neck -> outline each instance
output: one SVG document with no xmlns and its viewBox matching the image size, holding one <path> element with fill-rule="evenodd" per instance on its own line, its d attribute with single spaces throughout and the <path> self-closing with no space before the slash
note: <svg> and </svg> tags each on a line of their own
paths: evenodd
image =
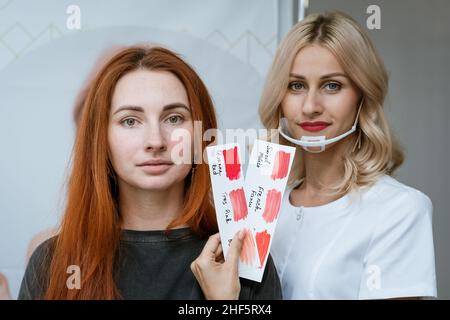
<svg viewBox="0 0 450 320">
<path fill-rule="evenodd" d="M 355 140 L 349 137 L 343 141 L 340 141 L 330 148 L 327 147 L 323 152 L 317 153 L 311 153 L 304 150 L 302 151 L 302 155 L 304 163 L 304 180 L 301 186 L 308 193 L 318 195 L 323 194 L 329 191 L 329 187 L 337 184 L 344 177 L 343 164 L 344 153 L 348 150 L 348 145 L 353 145 Z"/>
<path fill-rule="evenodd" d="M 165 230 L 170 223 L 180 215 L 183 207 L 184 197 L 184 181 L 174 185 L 164 190 L 147 190 L 136 188 L 120 180 L 119 185 L 120 194 L 119 199 L 119 207 L 122 220 L 122 229 L 142 231 L 147 230 Z M 178 227 L 187 227 L 185 225 Z"/>
</svg>

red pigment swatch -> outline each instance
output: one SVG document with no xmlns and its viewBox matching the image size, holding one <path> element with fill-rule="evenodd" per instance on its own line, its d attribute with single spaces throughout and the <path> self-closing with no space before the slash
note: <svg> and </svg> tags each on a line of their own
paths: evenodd
<svg viewBox="0 0 450 320">
<path fill-rule="evenodd" d="M 243 188 L 239 188 L 241 189 L 232 190 L 229 195 L 230 197 L 233 210 L 233 215 L 234 221 L 238 221 L 247 217 L 248 211 L 244 190 Z"/>
<path fill-rule="evenodd" d="M 269 190 L 266 199 L 265 209 L 263 214 L 262 216 L 264 220 L 268 223 L 269 223 L 273 222 L 275 218 L 277 218 L 280 209 L 281 199 L 281 192 L 280 192 L 275 189 Z"/>
<path fill-rule="evenodd" d="M 253 239 L 253 235 L 249 229 L 245 229 L 246 234 L 244 239 L 243 242 L 242 250 L 240 256 L 240 260 L 244 263 L 248 265 L 252 265 L 254 260 L 255 260 L 255 243 Z"/>
<path fill-rule="evenodd" d="M 285 178 L 287 175 L 289 166 L 290 158 L 290 154 L 282 151 L 277 151 L 276 155 L 275 156 L 275 161 L 271 177 L 273 179 L 271 180 L 281 179 Z"/>
<path fill-rule="evenodd" d="M 269 233 L 268 234 L 266 229 L 262 232 L 257 232 L 255 237 L 259 255 L 261 266 L 262 267 L 267 255 L 271 237 Z"/>
<path fill-rule="evenodd" d="M 225 165 L 226 175 L 229 180 L 235 180 L 239 179 L 240 175 L 241 168 L 238 156 L 238 150 L 237 146 L 235 147 L 227 150 L 223 150 L 223 156 L 225 161 Z"/>
</svg>

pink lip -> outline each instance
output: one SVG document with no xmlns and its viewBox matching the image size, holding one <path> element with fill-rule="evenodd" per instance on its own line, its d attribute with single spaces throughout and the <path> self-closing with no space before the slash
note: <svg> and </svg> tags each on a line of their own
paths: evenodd
<svg viewBox="0 0 450 320">
<path fill-rule="evenodd" d="M 173 163 L 173 162 L 161 159 L 151 159 L 136 165 L 138 166 L 155 165 L 164 165 L 162 164 L 172 165 Z"/>
<path fill-rule="evenodd" d="M 169 161 L 158 159 L 152 159 L 137 165 L 139 168 L 140 166 L 144 172 L 151 174 L 161 174 L 165 172 L 171 168 L 173 164 L 174 163 Z"/>
<path fill-rule="evenodd" d="M 316 132 L 321 131 L 328 127 L 331 124 L 329 123 L 319 121 L 317 122 L 304 122 L 300 123 L 300 125 L 302 128 L 303 129 L 310 132 Z"/>
</svg>

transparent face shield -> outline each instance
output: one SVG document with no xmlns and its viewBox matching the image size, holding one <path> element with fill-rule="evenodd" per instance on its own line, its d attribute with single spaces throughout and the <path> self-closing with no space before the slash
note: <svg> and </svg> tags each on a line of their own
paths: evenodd
<svg viewBox="0 0 450 320">
<path fill-rule="evenodd" d="M 287 118 L 281 118 L 279 123 L 280 123 L 278 130 L 281 135 L 287 140 L 297 145 L 301 146 L 305 150 L 312 153 L 319 153 L 324 151 L 327 145 L 334 143 L 343 139 L 351 134 L 356 131 L 357 124 L 360 112 L 364 98 L 360 103 L 356 117 L 353 125 L 350 130 L 340 135 L 333 138 L 327 139 L 326 136 L 303 136 L 299 138 L 301 139 L 296 139 L 290 135 L 288 128 L 288 122 Z M 312 150 L 309 148 L 321 148 L 318 150 Z"/>
</svg>

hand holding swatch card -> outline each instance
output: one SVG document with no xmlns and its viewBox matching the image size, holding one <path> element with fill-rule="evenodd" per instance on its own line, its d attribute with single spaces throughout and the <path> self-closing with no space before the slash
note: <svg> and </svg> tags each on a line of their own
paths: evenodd
<svg viewBox="0 0 450 320">
<path fill-rule="evenodd" d="M 295 148 L 258 140 L 255 141 L 244 180 L 238 143 L 207 147 L 207 153 L 217 218 L 224 255 L 226 257 L 229 245 L 237 231 L 244 229 L 247 231 L 239 261 L 239 276 L 256 281 L 261 282 L 279 214 L 281 201 L 287 183 L 295 152 Z"/>
</svg>

